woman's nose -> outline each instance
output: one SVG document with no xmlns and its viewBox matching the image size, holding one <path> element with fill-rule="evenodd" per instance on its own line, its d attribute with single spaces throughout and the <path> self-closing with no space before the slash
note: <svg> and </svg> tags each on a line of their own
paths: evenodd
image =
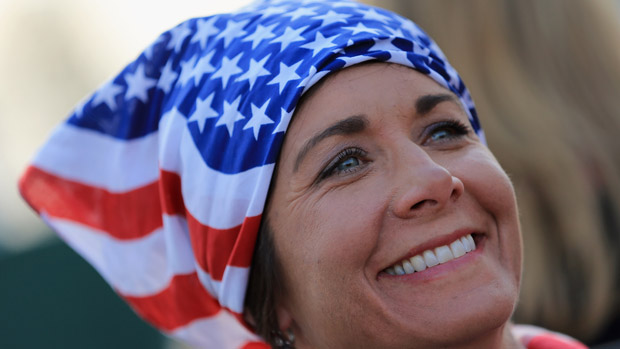
<svg viewBox="0 0 620 349">
<path fill-rule="evenodd" d="M 460 179 L 454 176 L 445 168 L 436 163 L 430 157 L 426 157 L 420 161 L 417 161 L 409 167 L 402 169 L 403 173 L 398 177 L 402 179 L 398 185 L 400 186 L 393 204 L 393 210 L 396 216 L 403 218 L 411 218 L 424 216 L 435 213 L 441 210 L 449 203 L 457 200 L 462 194 L 464 190 L 464 184 Z"/>
</svg>

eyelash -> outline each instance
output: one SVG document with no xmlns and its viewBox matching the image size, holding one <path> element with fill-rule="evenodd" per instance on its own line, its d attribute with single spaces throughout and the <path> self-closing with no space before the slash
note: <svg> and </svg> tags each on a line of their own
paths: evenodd
<svg viewBox="0 0 620 349">
<path fill-rule="evenodd" d="M 364 158 L 368 156 L 364 150 L 354 147 L 352 148 L 347 148 L 340 152 L 336 156 L 325 168 L 319 175 L 316 182 L 319 182 L 331 176 L 346 173 L 350 173 L 358 170 L 358 167 L 362 166 L 365 162 Z M 435 123 L 427 127 L 423 133 L 426 135 L 424 144 L 429 141 L 436 132 L 446 130 L 450 132 L 450 133 L 446 138 L 435 141 L 438 142 L 445 142 L 470 134 L 470 128 L 460 121 L 458 120 L 447 120 Z M 355 168 L 351 169 L 338 170 L 338 167 L 344 163 L 344 161 L 355 157 L 361 164 Z"/>
<path fill-rule="evenodd" d="M 424 132 L 425 138 L 425 143 L 428 141 L 432 141 L 431 137 L 439 131 L 445 130 L 451 133 L 446 137 L 446 138 L 434 141 L 439 142 L 443 142 L 455 139 L 470 134 L 470 128 L 459 120 L 444 120 L 446 121 L 441 121 L 428 126 Z"/>
<path fill-rule="evenodd" d="M 347 148 L 340 152 L 336 156 L 326 167 L 320 174 L 316 181 L 318 182 L 322 180 L 333 175 L 352 172 L 358 169 L 350 169 L 338 170 L 338 166 L 344 163 L 344 161 L 349 159 L 356 158 L 360 163 L 361 167 L 364 163 L 363 157 L 364 159 L 367 154 L 365 151 L 359 148 L 354 147 L 352 148 Z"/>
</svg>

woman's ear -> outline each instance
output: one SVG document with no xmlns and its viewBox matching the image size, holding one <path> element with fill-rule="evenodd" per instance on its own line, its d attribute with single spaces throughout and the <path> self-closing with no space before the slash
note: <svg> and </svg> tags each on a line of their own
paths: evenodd
<svg viewBox="0 0 620 349">
<path fill-rule="evenodd" d="M 292 324 L 293 320 L 292 316 L 285 306 L 279 303 L 276 307 L 276 315 L 278 323 L 279 329 L 282 333 L 286 333 L 286 331 L 290 329 Z"/>
</svg>

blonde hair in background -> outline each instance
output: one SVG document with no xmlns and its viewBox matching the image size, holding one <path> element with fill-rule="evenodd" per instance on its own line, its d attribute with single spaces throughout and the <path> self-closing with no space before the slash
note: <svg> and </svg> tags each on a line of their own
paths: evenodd
<svg viewBox="0 0 620 349">
<path fill-rule="evenodd" d="M 437 41 L 472 92 L 489 145 L 515 184 L 520 209 L 525 250 L 524 271 L 520 301 L 514 321 L 535 324 L 567 333 L 587 341 L 597 337 L 613 316 L 618 316 L 618 276 L 620 197 L 620 63 L 620 33 L 618 9 L 610 1 L 520 0 L 475 0 L 465 1 L 431 0 L 407 1 L 368 1 L 395 11 L 415 21 Z"/>
</svg>

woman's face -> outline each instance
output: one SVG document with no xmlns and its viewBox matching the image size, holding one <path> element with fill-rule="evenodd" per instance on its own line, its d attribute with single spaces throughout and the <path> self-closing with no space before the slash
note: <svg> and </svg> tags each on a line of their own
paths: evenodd
<svg viewBox="0 0 620 349">
<path fill-rule="evenodd" d="M 456 97 L 427 76 L 407 67 L 382 63 L 374 63 L 347 68 L 330 77 L 299 107 L 288 131 L 279 162 L 278 173 L 267 213 L 273 231 L 275 246 L 283 271 L 285 295 L 279 302 L 278 316 L 281 327 L 294 330 L 297 347 L 423 347 L 462 344 L 495 330 L 501 331 L 512 313 L 518 294 L 521 265 L 521 241 L 514 193 L 510 181 L 491 153 L 478 139 Z M 465 254 L 466 238 L 471 233 L 477 248 Z M 412 271 L 403 260 L 423 271 L 400 275 L 401 270 Z M 436 266 L 427 250 L 446 262 Z M 461 241 L 461 248 L 456 242 L 448 255 L 446 250 L 456 239 Z"/>
</svg>

